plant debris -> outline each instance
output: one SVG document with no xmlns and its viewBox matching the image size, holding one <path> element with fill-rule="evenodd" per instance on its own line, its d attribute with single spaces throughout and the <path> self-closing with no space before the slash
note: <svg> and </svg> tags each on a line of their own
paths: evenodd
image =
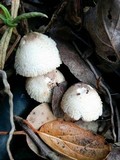
<svg viewBox="0 0 120 160">
<path fill-rule="evenodd" d="M 68 67 L 70 71 L 79 81 L 84 82 L 90 84 L 94 86 L 96 85 L 96 79 L 94 75 L 90 69 L 84 61 L 80 57 L 76 52 L 76 51 L 73 46 L 69 43 L 60 41 L 57 41 L 58 48 L 60 52 L 61 58 L 64 64 Z"/>
<path fill-rule="evenodd" d="M 115 69 L 120 66 L 120 52 L 119 54 L 120 48 L 119 42 L 120 40 L 120 35 L 119 30 L 120 26 L 119 17 L 119 11 L 120 7 L 119 2 L 118 0 L 113 1 L 111 0 L 110 1 L 106 0 L 104 1 L 100 0 L 97 4 L 96 7 L 90 10 L 89 13 L 86 14 L 85 19 L 85 25 L 90 34 L 92 38 L 95 43 L 96 47 L 96 52 L 102 59 L 103 63 L 107 62 L 106 63 L 110 66 L 106 68 L 110 71 L 116 70 Z"/>
<path fill-rule="evenodd" d="M 52 111 L 55 116 L 59 118 L 62 118 L 64 114 L 61 108 L 60 109 L 60 104 L 62 97 L 65 92 L 67 88 L 67 82 L 65 81 L 61 83 L 54 87 L 52 97 Z"/>
<path fill-rule="evenodd" d="M 72 158 L 70 159 L 93 160 L 102 160 L 107 156 L 110 151 L 110 146 L 104 141 L 103 137 L 95 135 L 90 132 L 80 128 L 72 123 L 71 122 L 57 121 L 54 121 L 47 123 L 40 128 L 39 132 L 38 132 L 42 140 L 49 146 L 53 149 L 66 156 Z"/>
<path fill-rule="evenodd" d="M 0 160 L 11 159 L 9 160 L 20 159 L 40 159 L 69 160 L 73 159 L 80 160 L 102 160 L 106 157 L 106 160 L 115 160 L 119 159 L 120 145 L 119 146 L 120 136 L 120 111 L 119 107 L 120 101 L 120 90 L 119 86 L 120 78 L 120 24 L 119 19 L 120 5 L 119 0 L 110 1 L 106 0 L 88 0 L 90 1 L 82 0 L 25 0 L 1 0 L 0 5 L 0 73 L 1 77 L 0 82 L 0 142 L 2 145 L 0 148 Z M 70 105 L 64 108 L 64 113 L 61 104 L 67 90 L 73 85 L 81 83 L 93 87 L 100 97 L 102 103 L 102 107 L 99 116 L 94 120 L 89 117 L 90 122 L 86 122 L 88 119 L 80 117 L 73 119 L 73 113 L 77 116 L 74 104 L 75 97 L 69 96 Z M 34 35 L 31 39 L 30 50 L 29 47 L 20 54 L 24 61 L 26 62 L 17 68 L 25 72 L 26 66 L 30 66 L 30 70 L 35 72 L 35 66 L 40 64 L 44 70 L 48 63 L 52 64 L 57 63 L 53 54 L 54 48 L 53 46 L 51 54 L 49 57 L 49 50 L 45 46 L 50 47 L 48 42 L 42 45 L 42 34 L 50 40 L 52 39 L 60 59 L 60 63 L 51 70 L 49 66 L 45 73 L 41 73 L 41 77 L 46 77 L 44 81 L 37 78 L 35 73 L 36 83 L 42 86 L 46 85 L 45 89 L 40 88 L 40 91 L 33 80 L 33 88 L 30 93 L 25 89 L 27 79 L 32 79 L 26 70 L 26 77 L 17 74 L 15 67 L 15 59 L 20 46 L 21 38 L 23 45 L 25 35 L 31 35 L 37 32 L 41 39 L 39 40 L 41 45 L 37 46 L 37 42 L 33 43 Z M 90 106 L 92 103 L 87 102 L 92 99 L 84 98 L 79 102 L 87 105 L 84 110 L 79 113 L 84 115 L 95 112 L 94 107 Z M 77 89 L 77 98 L 84 94 L 88 95 L 88 91 L 83 86 L 82 90 Z M 38 93 L 42 100 L 38 101 L 30 97 L 33 93 L 33 89 Z M 58 81 L 60 75 L 55 79 L 55 72 L 59 70 L 64 76 L 63 81 Z M 50 93 L 50 100 L 46 101 L 44 100 L 48 93 Z M 30 62 L 26 57 L 25 52 L 28 58 L 32 57 Z M 48 58 L 42 58 L 46 54 Z M 39 69 L 37 73 L 40 78 Z M 48 92 L 46 90 L 48 87 Z"/>
</svg>

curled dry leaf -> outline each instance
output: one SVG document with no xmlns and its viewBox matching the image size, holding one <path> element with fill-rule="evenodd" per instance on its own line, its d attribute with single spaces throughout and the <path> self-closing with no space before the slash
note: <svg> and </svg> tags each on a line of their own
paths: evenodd
<svg viewBox="0 0 120 160">
<path fill-rule="evenodd" d="M 27 117 L 27 119 L 32 126 L 36 129 L 38 129 L 44 124 L 50 121 L 52 121 L 56 119 L 56 118 L 52 113 L 48 104 L 46 103 L 42 103 L 44 104 L 41 104 L 34 108 Z M 28 145 L 32 151 L 34 151 L 38 156 L 39 154 L 39 152 L 37 148 L 29 137 L 27 135 L 26 140 Z"/>
<path fill-rule="evenodd" d="M 101 57 L 103 62 L 107 62 L 106 66 L 110 65 L 109 66 L 109 71 L 111 67 L 114 69 L 120 66 L 120 44 L 119 46 L 120 38 L 120 1 L 118 0 L 103 0 L 105 1 L 100 0 L 95 8 L 92 8 L 88 13 L 85 18 L 85 26 L 89 32 L 96 46 L 96 50 L 97 54 Z"/>
<path fill-rule="evenodd" d="M 102 160 L 107 156 L 110 151 L 110 145 L 106 143 L 105 139 L 102 136 L 96 135 L 89 131 L 83 129 L 70 122 L 69 122 L 54 120 L 54 121 L 44 124 L 40 129 L 38 133 L 42 140 L 49 146 L 53 149 L 62 154 L 72 159 L 77 160 Z"/>
<path fill-rule="evenodd" d="M 57 39 L 56 43 L 57 41 L 57 46 L 60 52 L 61 58 L 64 64 L 68 67 L 70 71 L 78 80 L 91 85 L 95 86 L 96 82 L 96 81 L 95 77 L 93 73 L 90 69 L 86 64 L 80 57 L 77 53 L 74 47 L 69 43 L 64 41 L 65 42 L 59 41 Z"/>
</svg>

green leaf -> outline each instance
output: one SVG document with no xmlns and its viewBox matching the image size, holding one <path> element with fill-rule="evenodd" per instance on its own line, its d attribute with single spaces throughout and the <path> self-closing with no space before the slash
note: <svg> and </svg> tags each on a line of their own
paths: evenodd
<svg viewBox="0 0 120 160">
<path fill-rule="evenodd" d="M 10 19 L 11 17 L 11 16 L 8 10 L 4 5 L 0 4 L 0 7 L 3 11 L 5 15 L 5 17 Z"/>
<path fill-rule="evenodd" d="M 31 12 L 29 13 L 24 13 L 16 17 L 13 21 L 13 23 L 19 23 L 20 21 L 21 20 L 35 17 L 39 17 L 39 16 L 47 18 L 49 17 L 47 15 L 40 12 Z"/>
</svg>

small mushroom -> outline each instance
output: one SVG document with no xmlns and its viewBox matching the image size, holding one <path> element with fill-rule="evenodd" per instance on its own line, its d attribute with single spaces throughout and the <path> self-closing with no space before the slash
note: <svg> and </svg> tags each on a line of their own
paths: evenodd
<svg viewBox="0 0 120 160">
<path fill-rule="evenodd" d="M 33 32 L 26 35 L 22 38 L 16 53 L 15 60 L 15 65 L 16 73 L 23 76 L 28 77 L 32 77 L 45 74 L 54 70 L 58 67 L 59 67 L 62 62 L 60 57 L 58 49 L 57 49 L 55 41 L 47 36 L 41 33 Z"/>
<path fill-rule="evenodd" d="M 32 98 L 37 101 L 42 103 L 43 102 L 51 102 L 53 87 L 54 87 L 58 84 L 64 81 L 65 81 L 65 79 L 63 75 L 60 71 L 56 70 L 53 71 L 48 73 L 47 74 L 35 77 L 27 78 L 26 84 L 26 88 L 27 92 L 30 96 Z"/>
<path fill-rule="evenodd" d="M 77 83 L 68 88 L 68 89 L 63 96 L 61 103 L 61 107 L 66 115 L 74 120 L 79 120 L 81 118 L 85 121 L 93 121 L 98 119 L 102 114 L 102 102 L 100 97 L 94 88 L 93 88 L 89 85 L 82 83 Z"/>
</svg>

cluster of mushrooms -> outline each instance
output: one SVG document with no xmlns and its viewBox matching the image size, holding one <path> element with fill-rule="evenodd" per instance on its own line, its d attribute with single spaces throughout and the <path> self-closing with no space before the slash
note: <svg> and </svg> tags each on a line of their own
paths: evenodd
<svg viewBox="0 0 120 160">
<path fill-rule="evenodd" d="M 16 53 L 15 60 L 15 65 L 16 73 L 22 76 L 27 77 L 26 80 L 26 89 L 29 96 L 35 100 L 41 103 L 51 103 L 52 97 L 52 92 L 54 87 L 65 80 L 65 78 L 61 72 L 57 69 L 62 63 L 59 52 L 56 45 L 56 42 L 45 34 L 35 32 L 31 32 L 22 38 Z M 102 114 L 102 109 L 103 107 L 101 99 L 96 90 L 89 85 L 81 82 L 73 85 L 69 88 L 67 90 L 64 94 L 62 98 L 60 106 L 66 115 L 76 121 L 80 119 L 81 118 L 85 121 L 93 121 L 98 119 Z"/>
</svg>

